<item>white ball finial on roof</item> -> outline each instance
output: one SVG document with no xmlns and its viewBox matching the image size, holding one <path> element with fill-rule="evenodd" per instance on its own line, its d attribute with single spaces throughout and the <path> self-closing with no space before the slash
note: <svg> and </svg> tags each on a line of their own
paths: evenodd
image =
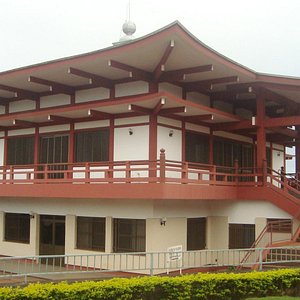
<svg viewBox="0 0 300 300">
<path fill-rule="evenodd" d="M 136 27 L 135 23 L 129 20 L 127 21 L 123 24 L 122 29 L 124 33 L 125 34 L 129 36 L 131 36 L 135 33 L 136 29 Z"/>
</svg>

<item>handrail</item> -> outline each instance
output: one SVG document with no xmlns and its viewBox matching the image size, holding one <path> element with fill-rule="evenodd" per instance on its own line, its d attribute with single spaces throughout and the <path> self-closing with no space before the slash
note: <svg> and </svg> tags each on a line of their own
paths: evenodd
<svg viewBox="0 0 300 300">
<path fill-rule="evenodd" d="M 256 239 L 251 246 L 249 250 L 240 262 L 241 266 L 246 263 L 251 256 L 253 252 L 253 250 L 257 248 L 258 247 L 270 248 L 272 246 L 273 242 L 273 234 L 277 232 L 273 230 L 275 228 L 281 224 L 290 226 L 290 222 L 286 220 L 277 220 L 275 221 L 268 221 L 268 222 L 262 230 Z M 291 236 L 291 238 L 286 240 L 286 241 L 293 240 L 293 236 Z M 264 240 L 264 239 L 268 233 L 267 240 Z M 300 231 L 300 225 L 296 232 Z M 263 245 L 259 244 L 263 241 Z"/>
</svg>

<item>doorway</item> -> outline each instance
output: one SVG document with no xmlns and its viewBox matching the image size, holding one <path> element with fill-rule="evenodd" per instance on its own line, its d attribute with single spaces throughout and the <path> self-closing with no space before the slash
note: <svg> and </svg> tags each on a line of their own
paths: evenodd
<svg viewBox="0 0 300 300">
<path fill-rule="evenodd" d="M 55 179 L 64 178 L 64 174 L 63 170 L 67 170 L 67 165 L 62 164 L 68 162 L 68 153 L 69 139 L 68 135 L 56 135 L 52 136 L 45 136 L 40 138 L 40 148 L 39 161 L 41 164 L 45 164 L 49 165 L 45 171 L 47 171 L 47 179 Z M 52 172 L 56 170 L 60 172 Z"/>
<path fill-rule="evenodd" d="M 40 215 L 40 255 L 65 255 L 65 216 L 47 215 Z M 55 260 L 55 264 L 60 264 L 61 260 Z M 48 263 L 54 263 L 49 261 Z"/>
</svg>

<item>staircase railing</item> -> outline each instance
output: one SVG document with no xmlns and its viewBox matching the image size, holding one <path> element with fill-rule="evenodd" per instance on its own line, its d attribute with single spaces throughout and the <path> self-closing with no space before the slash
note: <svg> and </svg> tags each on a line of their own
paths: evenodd
<svg viewBox="0 0 300 300">
<path fill-rule="evenodd" d="M 281 230 L 285 232 L 286 234 L 290 230 L 290 234 L 288 239 L 282 240 L 279 241 L 281 242 L 286 241 L 291 241 L 294 237 L 292 234 L 291 225 L 291 221 L 289 220 L 278 220 L 274 221 L 268 221 L 266 225 L 251 246 L 249 250 L 240 262 L 240 268 L 250 260 L 253 261 L 258 261 L 258 257 L 257 259 L 253 259 L 252 255 L 256 255 L 255 249 L 258 248 L 267 248 L 271 247 L 274 241 L 274 234 Z M 300 231 L 300 225 L 299 228 L 294 233 L 299 235 Z M 267 250 L 266 249 L 266 253 L 262 253 L 262 254 L 264 260 L 267 254 Z"/>
</svg>

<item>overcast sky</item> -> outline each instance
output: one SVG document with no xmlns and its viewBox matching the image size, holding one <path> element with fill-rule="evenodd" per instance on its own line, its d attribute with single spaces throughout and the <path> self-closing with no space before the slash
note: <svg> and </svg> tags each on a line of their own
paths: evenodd
<svg viewBox="0 0 300 300">
<path fill-rule="evenodd" d="M 131 0 L 131 20 L 136 23 L 137 29 L 135 36 L 139 37 L 158 29 L 178 19 L 194 35 L 209 46 L 236 61 L 259 72 L 296 76 L 300 77 L 300 0 L 253 0 L 249 1 L 237 0 L 194 0 L 179 1 L 175 0 Z M 126 19 L 128 0 L 80 0 L 0 0 L 0 71 L 100 49 L 109 46 L 120 38 L 122 24 Z"/>
</svg>

